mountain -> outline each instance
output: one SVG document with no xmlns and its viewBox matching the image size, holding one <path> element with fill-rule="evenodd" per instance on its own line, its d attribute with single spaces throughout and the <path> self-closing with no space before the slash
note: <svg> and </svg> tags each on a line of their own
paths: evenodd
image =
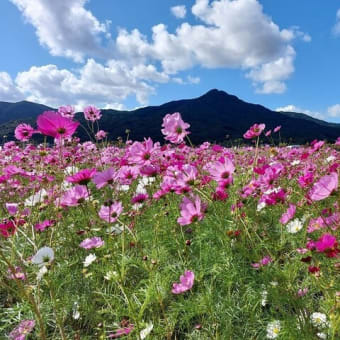
<svg viewBox="0 0 340 340">
<path fill-rule="evenodd" d="M 268 130 L 280 125 L 282 126 L 281 133 L 282 140 L 293 144 L 304 143 L 316 139 L 327 140 L 333 142 L 340 134 L 340 124 L 328 123 L 311 117 L 301 113 L 287 112 L 275 112 L 262 106 L 245 102 L 236 97 L 225 92 L 214 89 L 198 98 L 174 101 L 158 106 L 150 106 L 131 111 L 102 110 L 103 116 L 99 123 L 101 128 L 109 133 L 109 138 L 113 140 L 119 136 L 125 139 L 126 135 L 126 129 L 130 130 L 130 139 L 135 140 L 141 140 L 149 136 L 155 141 L 165 141 L 160 131 L 163 117 L 166 113 L 180 112 L 184 120 L 190 124 L 191 140 L 195 143 L 200 143 L 205 141 L 218 142 L 234 141 L 242 138 L 244 132 L 254 123 L 265 123 Z M 37 115 L 51 108 L 41 105 L 28 102 L 12 103 L 0 103 L 0 136 L 7 135 L 7 140 L 12 139 L 15 126 L 20 122 L 27 122 L 34 124 Z M 86 133 L 79 128 L 78 135 L 86 141 Z M 78 113 L 75 118 L 86 124 L 82 114 Z"/>
</svg>

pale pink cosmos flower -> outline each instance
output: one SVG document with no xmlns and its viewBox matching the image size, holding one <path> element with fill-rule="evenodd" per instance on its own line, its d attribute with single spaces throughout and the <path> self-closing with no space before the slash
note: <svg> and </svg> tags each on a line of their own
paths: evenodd
<svg viewBox="0 0 340 340">
<path fill-rule="evenodd" d="M 56 139 L 67 138 L 72 136 L 76 130 L 80 122 L 75 122 L 68 118 L 62 117 L 59 113 L 52 111 L 47 111 L 42 114 L 38 116 L 37 121 L 38 129 L 42 134 L 53 137 Z"/>
<path fill-rule="evenodd" d="M 83 248 L 88 250 L 94 248 L 98 248 L 104 245 L 104 241 L 99 237 L 93 237 L 91 238 L 87 238 L 81 242 L 79 246 Z"/>
<path fill-rule="evenodd" d="M 281 125 L 278 126 L 274 128 L 274 133 L 278 132 L 281 128 Z"/>
<path fill-rule="evenodd" d="M 84 108 L 84 115 L 85 119 L 93 122 L 100 119 L 101 117 L 101 111 L 97 108 L 94 106 L 89 106 Z"/>
<path fill-rule="evenodd" d="M 77 206 L 87 200 L 89 196 L 89 194 L 86 186 L 82 185 L 76 185 L 76 186 L 72 188 L 65 192 L 61 198 L 60 202 L 61 206 L 65 207 L 68 206 Z"/>
<path fill-rule="evenodd" d="M 32 126 L 28 124 L 22 123 L 17 126 L 15 130 L 15 138 L 19 140 L 25 142 L 29 141 L 29 140 L 35 132 L 35 131 Z"/>
<path fill-rule="evenodd" d="M 107 135 L 107 134 L 108 133 L 103 130 L 99 130 L 96 134 L 95 136 L 96 140 L 100 140 L 104 139 Z"/>
<path fill-rule="evenodd" d="M 109 338 L 114 339 L 122 337 L 129 334 L 133 331 L 135 325 L 131 324 L 127 327 L 121 328 L 116 330 L 115 333 L 108 335 Z"/>
<path fill-rule="evenodd" d="M 340 146 L 340 137 L 338 137 L 335 143 L 335 145 L 336 145 Z"/>
<path fill-rule="evenodd" d="M 310 290 L 307 288 L 302 288 L 304 289 L 299 289 L 298 292 L 298 296 L 301 297 L 305 296 L 308 292 Z"/>
<path fill-rule="evenodd" d="M 165 137 L 165 139 L 171 142 L 172 143 L 177 144 L 182 143 L 184 139 L 189 133 L 186 129 L 190 128 L 190 124 L 186 123 L 182 120 L 181 113 L 177 112 L 172 114 L 167 114 L 163 119 L 163 123 L 162 125 L 163 129 L 161 131 Z"/>
<path fill-rule="evenodd" d="M 317 182 L 316 182 L 312 188 L 309 193 L 309 196 L 312 201 L 319 201 L 324 199 L 330 196 L 333 191 L 337 190 L 338 186 L 338 174 L 334 172 L 333 172 L 329 175 L 324 176 Z"/>
<path fill-rule="evenodd" d="M 123 211 L 123 207 L 121 202 L 116 202 L 109 206 L 102 205 L 100 210 L 98 214 L 99 214 L 99 217 L 109 223 L 111 223 L 116 222 L 118 218 L 122 212 Z"/>
<path fill-rule="evenodd" d="M 184 275 L 181 275 L 180 278 L 180 283 L 173 283 L 172 293 L 175 294 L 180 294 L 185 292 L 191 289 L 194 283 L 194 280 L 195 276 L 193 272 L 189 270 L 188 270 L 184 272 Z"/>
<path fill-rule="evenodd" d="M 14 268 L 15 270 L 14 274 L 10 268 L 8 270 L 8 274 L 9 274 L 8 278 L 13 279 L 22 280 L 26 280 L 26 276 L 21 267 L 17 266 Z"/>
<path fill-rule="evenodd" d="M 32 331 L 35 325 L 35 321 L 33 320 L 24 320 L 20 322 L 19 325 L 14 328 L 9 335 L 9 339 L 16 340 L 25 340 L 27 335 Z"/>
<path fill-rule="evenodd" d="M 251 139 L 256 137 L 260 135 L 265 128 L 265 124 L 261 123 L 263 124 L 255 124 L 249 128 L 249 130 L 242 136 L 246 139 Z"/>
<path fill-rule="evenodd" d="M 290 204 L 289 207 L 285 213 L 281 216 L 280 221 L 281 224 L 285 224 L 289 222 L 294 216 L 296 211 L 296 206 L 294 204 Z"/>
<path fill-rule="evenodd" d="M 186 198 L 188 197 L 183 197 L 182 201 L 180 205 L 181 213 L 180 211 L 181 215 L 177 220 L 177 221 L 181 226 L 186 225 L 188 225 L 197 221 L 201 221 L 204 217 L 204 214 L 206 210 L 206 204 L 202 203 L 200 197 L 196 195 L 197 196 L 192 196 L 192 199 Z"/>
<path fill-rule="evenodd" d="M 217 182 L 229 179 L 232 175 L 235 169 L 235 167 L 232 161 L 228 158 L 224 158 L 215 162 L 210 165 L 208 170 L 213 180 L 217 181 Z"/>
<path fill-rule="evenodd" d="M 101 172 L 97 172 L 94 176 L 92 180 L 96 185 L 97 189 L 100 189 L 109 184 L 113 184 L 115 180 L 116 180 L 118 175 L 116 171 L 113 168 L 109 168 Z"/>
<path fill-rule="evenodd" d="M 65 106 L 63 106 L 59 107 L 58 112 L 61 116 L 66 118 L 73 119 L 75 115 L 75 110 L 73 106 L 67 105 Z"/>
</svg>

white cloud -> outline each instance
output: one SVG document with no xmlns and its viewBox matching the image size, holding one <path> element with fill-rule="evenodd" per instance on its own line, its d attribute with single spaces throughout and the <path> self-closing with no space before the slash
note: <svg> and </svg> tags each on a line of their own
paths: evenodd
<svg viewBox="0 0 340 340">
<path fill-rule="evenodd" d="M 326 119 L 326 115 L 316 111 L 312 111 L 307 109 L 303 109 L 294 105 L 286 105 L 288 106 L 280 107 L 276 108 L 275 111 L 280 112 L 280 111 L 285 112 L 290 112 L 303 113 L 310 116 L 314 118 L 323 120 Z"/>
<path fill-rule="evenodd" d="M 103 56 L 108 52 L 102 47 L 101 40 L 101 36 L 109 37 L 108 27 L 110 22 L 102 23 L 88 10 L 84 7 L 87 0 L 9 0 L 15 4 L 22 13 L 27 21 L 35 27 L 37 35 L 41 44 L 47 47 L 52 55 L 70 57 L 76 61 L 82 61 L 85 55 L 96 56 L 100 55 Z"/>
<path fill-rule="evenodd" d="M 130 95 L 135 95 L 138 102 L 143 105 L 147 105 L 148 97 L 156 91 L 150 83 L 163 83 L 168 81 L 168 75 L 157 71 L 153 65 L 144 65 L 130 66 L 126 63 L 120 60 L 111 60 L 105 65 L 100 64 L 89 58 L 84 66 L 75 72 L 71 72 L 65 69 L 59 69 L 56 65 L 34 66 L 27 71 L 18 74 L 15 81 L 17 89 L 26 96 L 28 100 L 56 107 L 61 105 L 70 104 L 77 106 L 77 107 L 89 104 L 95 104 L 101 107 L 108 105 L 112 108 L 119 107 L 119 103 Z"/>
<path fill-rule="evenodd" d="M 309 36 L 300 31 L 297 27 L 282 30 L 267 16 L 263 12 L 262 7 L 257 0 L 217 0 L 210 2 L 206 0 L 196 0 L 191 12 L 202 22 L 196 26 L 186 23 L 181 24 L 174 33 L 170 33 L 164 24 L 158 24 L 152 28 L 152 37 L 151 42 L 136 29 L 130 33 L 124 29 L 119 32 L 116 42 L 118 51 L 126 58 L 143 60 L 148 59 L 160 62 L 165 72 L 171 75 L 198 65 L 208 68 L 238 68 L 248 70 L 247 76 L 252 79 L 260 92 L 265 93 L 283 93 L 286 87 L 285 82 L 294 71 L 293 61 L 296 53 L 290 43 L 294 39 L 299 37 L 306 41 L 310 40 Z"/>
<path fill-rule="evenodd" d="M 186 14 L 186 7 L 183 5 L 177 5 L 179 6 L 175 6 L 171 7 L 171 11 L 173 15 L 177 18 L 181 19 L 185 18 Z"/>
<path fill-rule="evenodd" d="M 330 116 L 333 117 L 340 117 L 340 104 L 336 104 L 334 105 L 329 107 L 327 111 Z"/>
<path fill-rule="evenodd" d="M 0 101 L 8 101 L 13 102 L 21 100 L 25 97 L 24 96 L 16 87 L 10 75 L 6 72 L 0 72 Z"/>
<path fill-rule="evenodd" d="M 336 35 L 340 35 L 340 9 L 339 9 L 336 14 L 336 23 L 333 28 L 333 33 Z"/>
</svg>

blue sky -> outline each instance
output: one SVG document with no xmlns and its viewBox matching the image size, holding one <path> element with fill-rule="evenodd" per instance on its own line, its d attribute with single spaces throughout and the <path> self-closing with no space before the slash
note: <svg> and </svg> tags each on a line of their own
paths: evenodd
<svg viewBox="0 0 340 340">
<path fill-rule="evenodd" d="M 273 109 L 279 108 L 307 113 L 315 117 L 340 123 L 340 2 L 336 0 L 185 0 L 89 0 L 1 0 L 0 5 L 0 25 L 2 52 L 0 56 L 0 100 L 13 102 L 25 99 L 46 104 L 55 107 L 65 104 L 75 105 L 78 109 L 87 104 L 94 104 L 100 107 L 128 109 L 146 105 L 157 105 L 171 100 L 196 97 L 213 88 L 218 88 L 249 102 L 258 103 Z"/>
</svg>

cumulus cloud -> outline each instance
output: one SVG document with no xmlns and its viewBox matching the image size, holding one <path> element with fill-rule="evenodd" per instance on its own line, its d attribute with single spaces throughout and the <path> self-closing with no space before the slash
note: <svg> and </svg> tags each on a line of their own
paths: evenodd
<svg viewBox="0 0 340 340">
<path fill-rule="evenodd" d="M 170 33 L 164 24 L 158 24 L 152 28 L 152 37 L 150 41 L 135 28 L 131 33 L 125 30 L 120 31 L 116 40 L 117 49 L 124 57 L 143 60 L 148 59 L 156 60 L 161 63 L 164 71 L 169 74 L 174 74 L 198 65 L 208 68 L 237 68 L 248 70 L 247 75 L 253 81 L 259 92 L 266 93 L 282 93 L 286 88 L 285 82 L 294 71 L 294 63 L 295 52 L 291 44 L 292 40 L 299 37 L 306 41 L 310 40 L 309 36 L 300 31 L 297 27 L 282 30 L 267 16 L 263 12 L 262 5 L 256 0 L 217 0 L 210 2 L 206 0 L 197 0 L 192 8 L 192 12 L 201 23 L 197 25 L 186 23 L 181 24 L 174 33 Z"/>
<path fill-rule="evenodd" d="M 327 111 L 330 116 L 333 117 L 340 117 L 340 104 L 336 104 L 334 105 L 329 107 Z"/>
<path fill-rule="evenodd" d="M 73 72 L 65 69 L 59 69 L 56 65 L 34 66 L 27 71 L 22 72 L 18 74 L 15 80 L 16 90 L 25 95 L 28 100 L 56 107 L 60 105 L 69 104 L 79 106 L 83 106 L 87 104 L 95 104 L 101 107 L 119 107 L 119 103 L 125 99 L 130 95 L 134 95 L 139 103 L 143 105 L 147 104 L 149 96 L 155 92 L 155 87 L 150 83 L 163 83 L 168 81 L 168 75 L 157 71 L 153 65 L 144 65 L 130 66 L 126 63 L 120 60 L 109 60 L 105 66 L 92 59 L 89 59 L 84 66 Z"/>
<path fill-rule="evenodd" d="M 82 61 L 85 55 L 96 56 L 104 56 L 107 52 L 102 46 L 102 37 L 110 38 L 108 30 L 109 22 L 102 23 L 88 10 L 84 7 L 87 0 L 9 0 L 18 7 L 27 21 L 35 27 L 36 33 L 41 44 L 47 47 L 52 55 L 70 57 L 76 61 Z"/>
<path fill-rule="evenodd" d="M 11 77 L 7 72 L 0 72 L 0 101 L 8 101 L 13 102 L 21 100 L 24 98 L 24 95 L 18 90 Z"/>
<path fill-rule="evenodd" d="M 288 106 L 280 107 L 276 108 L 275 111 L 280 112 L 290 112 L 303 113 L 310 116 L 314 118 L 323 120 L 327 118 L 325 114 L 319 112 L 301 108 L 294 105 L 286 105 Z"/>
<path fill-rule="evenodd" d="M 179 19 L 181 19 L 185 18 L 186 14 L 186 7 L 183 5 L 177 5 L 179 6 L 175 6 L 171 7 L 171 11 L 174 16 Z"/>
<path fill-rule="evenodd" d="M 338 36 L 340 36 L 340 9 L 339 9 L 336 14 L 336 23 L 333 28 L 333 33 Z"/>
</svg>

